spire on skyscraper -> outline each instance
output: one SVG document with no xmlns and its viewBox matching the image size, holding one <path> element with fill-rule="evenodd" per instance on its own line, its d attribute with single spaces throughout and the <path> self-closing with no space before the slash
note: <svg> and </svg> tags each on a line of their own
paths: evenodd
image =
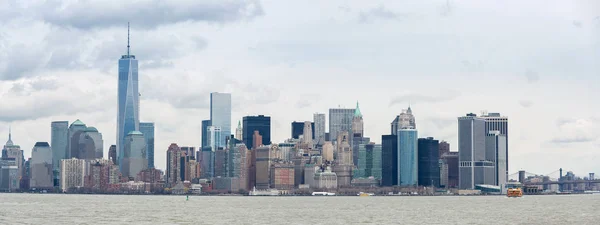
<svg viewBox="0 0 600 225">
<path fill-rule="evenodd" d="M 128 35 L 127 39 L 128 37 L 127 42 L 127 56 L 130 56 L 130 24 L 128 21 Z"/>
<path fill-rule="evenodd" d="M 13 145 L 12 136 L 11 128 L 9 125 L 9 129 L 8 142 L 7 140 L 6 146 L 11 146 Z"/>
<path fill-rule="evenodd" d="M 407 110 L 408 115 L 409 114 L 412 114 L 412 109 L 411 111 L 410 102 Z"/>
<path fill-rule="evenodd" d="M 356 107 L 354 117 L 362 117 L 362 114 L 361 114 L 358 101 L 357 100 Z"/>
</svg>

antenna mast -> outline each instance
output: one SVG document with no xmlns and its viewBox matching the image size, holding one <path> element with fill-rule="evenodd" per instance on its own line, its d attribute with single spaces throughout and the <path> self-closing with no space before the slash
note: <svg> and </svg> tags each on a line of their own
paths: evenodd
<svg viewBox="0 0 600 225">
<path fill-rule="evenodd" d="M 127 45 L 127 55 L 129 58 L 130 54 L 130 24 L 128 21 L 128 30 Z"/>
</svg>

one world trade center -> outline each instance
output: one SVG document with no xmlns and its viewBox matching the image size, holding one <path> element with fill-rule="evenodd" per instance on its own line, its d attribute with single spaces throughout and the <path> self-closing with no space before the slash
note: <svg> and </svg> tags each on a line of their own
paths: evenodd
<svg viewBox="0 0 600 225">
<path fill-rule="evenodd" d="M 128 27 L 128 37 L 127 54 L 122 56 L 119 62 L 118 78 L 119 76 L 118 85 L 118 104 L 117 127 L 117 161 L 121 170 L 122 162 L 124 156 L 125 138 L 130 132 L 139 130 L 139 101 L 138 78 L 138 60 L 135 59 L 135 56 L 130 54 L 129 35 L 129 24 Z"/>
</svg>

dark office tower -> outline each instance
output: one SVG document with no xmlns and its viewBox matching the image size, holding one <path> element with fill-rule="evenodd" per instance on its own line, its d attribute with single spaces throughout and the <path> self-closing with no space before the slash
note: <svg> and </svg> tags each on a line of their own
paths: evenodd
<svg viewBox="0 0 600 225">
<path fill-rule="evenodd" d="M 114 165 L 118 165 L 117 162 L 118 162 L 117 159 L 116 145 L 111 145 L 109 148 L 109 160 L 111 160 L 112 161 Z"/>
<path fill-rule="evenodd" d="M 201 132 L 202 137 L 201 135 L 202 140 L 201 141 L 201 145 L 202 145 L 200 149 L 209 145 L 208 140 L 209 135 L 207 131 L 207 128 L 210 126 L 212 126 L 211 120 L 203 120 L 201 125 L 202 129 Z"/>
<path fill-rule="evenodd" d="M 150 122 L 140 122 L 139 126 L 140 130 L 139 131 L 143 134 L 145 142 L 146 142 L 146 158 L 148 162 L 148 164 L 147 168 L 154 168 L 154 146 L 155 134 L 154 136 L 155 128 L 154 123 Z"/>
<path fill-rule="evenodd" d="M 450 145 L 449 143 L 445 141 L 441 141 L 439 144 L 439 154 L 440 158 L 443 154 L 450 152 Z"/>
<path fill-rule="evenodd" d="M 439 154 L 439 141 L 432 138 L 431 136 L 427 138 L 418 138 L 418 184 L 422 186 L 431 186 L 438 187 L 440 183 L 440 177 Z"/>
<path fill-rule="evenodd" d="M 252 148 L 254 145 L 252 137 L 254 135 L 254 131 L 258 131 L 262 138 L 262 145 L 269 145 L 271 142 L 270 136 L 271 132 L 271 118 L 268 116 L 261 115 L 257 116 L 249 116 L 243 117 L 243 130 L 244 142 L 248 148 Z"/>
<path fill-rule="evenodd" d="M 215 151 L 214 176 L 215 177 L 227 177 L 227 150 L 222 148 L 219 148 L 219 149 Z"/>
<path fill-rule="evenodd" d="M 382 138 L 382 186 L 391 186 L 398 185 L 398 143 L 398 139 L 397 135 L 383 135 Z"/>
<path fill-rule="evenodd" d="M 303 135 L 304 128 L 305 122 L 298 122 L 294 121 L 291 125 L 291 138 L 296 139 L 297 139 L 301 136 L 299 135 Z M 315 123 L 311 121 L 312 137 L 315 137 Z"/>
<path fill-rule="evenodd" d="M 441 163 L 440 174 L 440 186 L 447 188 L 458 188 L 459 178 L 459 169 L 458 156 L 458 152 L 449 152 L 442 155 L 440 159 Z"/>
</svg>

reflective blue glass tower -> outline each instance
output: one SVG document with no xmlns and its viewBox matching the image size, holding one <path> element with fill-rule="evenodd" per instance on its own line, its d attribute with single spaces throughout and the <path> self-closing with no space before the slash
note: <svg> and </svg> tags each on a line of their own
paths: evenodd
<svg viewBox="0 0 600 225">
<path fill-rule="evenodd" d="M 124 146 L 126 135 L 133 131 L 139 131 L 139 101 L 138 78 L 138 62 L 135 58 L 135 56 L 130 54 L 129 35 L 129 26 L 128 28 L 128 36 L 127 55 L 123 55 L 119 61 L 118 76 L 119 77 L 118 84 L 118 104 L 117 127 L 117 136 L 116 140 L 117 144 L 117 160 L 119 164 L 121 168 L 124 152 Z"/>
<path fill-rule="evenodd" d="M 225 139 L 231 135 L 231 113 L 232 109 L 231 104 L 231 93 L 222 93 L 214 92 L 210 94 L 210 116 L 211 126 L 219 127 L 221 131 L 221 137 L 219 137 L 219 141 L 217 147 L 226 147 Z"/>
<path fill-rule="evenodd" d="M 398 132 L 398 179 L 399 185 L 403 186 L 418 185 L 418 138 L 416 129 L 399 129 Z"/>
<path fill-rule="evenodd" d="M 155 128 L 154 123 L 150 122 L 140 122 L 139 129 L 139 131 L 143 134 L 146 144 L 146 152 L 147 156 L 146 156 L 148 163 L 148 167 L 146 168 L 154 168 L 154 136 Z"/>
</svg>

